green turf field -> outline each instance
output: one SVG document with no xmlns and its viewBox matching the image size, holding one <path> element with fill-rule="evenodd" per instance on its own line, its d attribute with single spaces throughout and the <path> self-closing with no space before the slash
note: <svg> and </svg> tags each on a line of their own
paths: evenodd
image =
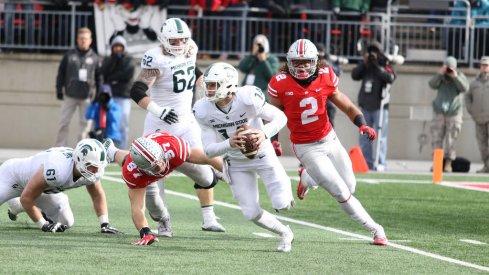
<svg viewBox="0 0 489 275">
<path fill-rule="evenodd" d="M 430 181 L 429 176 L 367 174 L 358 176 L 357 197 L 377 222 L 382 223 L 392 245 L 385 247 L 370 246 L 371 237 L 369 233 L 351 220 L 324 190 L 311 191 L 305 201 L 296 200 L 296 207 L 290 211 L 278 214 L 291 227 L 295 234 L 292 252 L 288 254 L 274 252 L 280 240 L 276 237 L 259 234 L 268 232 L 244 220 L 226 184 L 220 183 L 216 187 L 215 195 L 217 202 L 214 210 L 227 230 L 226 233 L 201 232 L 201 212 L 190 180 L 172 175 L 167 181 L 167 202 L 172 215 L 174 238 L 160 238 L 160 242 L 148 247 L 132 246 L 131 242 L 140 237 L 132 224 L 126 186 L 120 180 L 115 165 L 108 168 L 110 178 L 103 181 L 108 200 L 111 224 L 128 234 L 119 236 L 99 234 L 99 224 L 92 208 L 89 196 L 83 187 L 67 192 L 75 217 L 75 226 L 63 233 L 54 234 L 41 232 L 23 212 L 15 223 L 7 218 L 7 205 L 0 206 L 0 274 L 45 274 L 49 273 L 62 274 L 475 274 L 489 272 L 489 193 L 421 183 Z M 470 178 L 455 175 L 444 180 L 483 181 L 482 177 Z M 262 188 L 261 199 L 263 208 L 273 213 L 266 194 Z M 461 240 L 480 241 L 480 245 L 461 241 Z M 298 181 L 293 180 L 294 193 Z M 404 183 L 410 179 L 418 183 Z M 156 230 L 156 224 L 151 222 L 152 227 Z"/>
</svg>

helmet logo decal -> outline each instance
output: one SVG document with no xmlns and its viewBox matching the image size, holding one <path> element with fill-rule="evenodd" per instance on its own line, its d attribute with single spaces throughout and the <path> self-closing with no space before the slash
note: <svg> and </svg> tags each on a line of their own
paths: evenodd
<svg viewBox="0 0 489 275">
<path fill-rule="evenodd" d="M 93 151 L 93 149 L 90 145 L 86 144 L 82 146 L 80 150 L 80 152 L 84 155 L 82 156 L 87 156 L 87 155 L 89 151 Z"/>
</svg>

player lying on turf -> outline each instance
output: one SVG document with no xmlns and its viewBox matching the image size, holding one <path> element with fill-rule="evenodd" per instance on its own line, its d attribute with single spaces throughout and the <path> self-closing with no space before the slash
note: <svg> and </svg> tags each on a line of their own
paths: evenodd
<svg viewBox="0 0 489 275">
<path fill-rule="evenodd" d="M 261 90 L 255 86 L 246 86 L 238 88 L 238 71 L 228 63 L 214 63 L 205 71 L 203 86 L 206 95 L 194 105 L 194 114 L 202 129 L 202 140 L 206 154 L 210 157 L 224 155 L 228 170 L 227 173 L 231 183 L 230 186 L 234 197 L 238 202 L 245 218 L 252 221 L 257 225 L 279 235 L 280 243 L 277 250 L 281 252 L 290 252 L 294 235 L 289 227 L 283 224 L 273 215 L 259 206 L 258 174 L 262 180 L 268 193 L 273 208 L 277 210 L 287 210 L 294 204 L 290 180 L 278 159 L 269 138 L 278 133 L 285 125 L 287 120 L 284 114 L 277 108 L 267 103 Z M 269 121 L 265 126 L 261 120 Z M 246 125 L 247 131 L 240 127 Z M 245 138 L 251 140 L 246 142 Z"/>
<path fill-rule="evenodd" d="M 359 129 L 361 134 L 366 134 L 371 141 L 376 138 L 375 130 L 366 125 L 365 118 L 359 109 L 338 88 L 339 80 L 330 66 L 318 61 L 318 53 L 314 44 L 306 39 L 299 39 L 291 45 L 286 55 L 287 61 L 280 73 L 271 78 L 268 88 L 271 104 L 283 110 L 288 119 L 287 125 L 290 131 L 290 137 L 295 154 L 305 169 L 300 171 L 300 181 L 298 189 L 298 198 L 303 199 L 309 186 L 318 185 L 328 192 L 351 218 L 374 234 L 373 245 L 387 245 L 387 239 L 382 226 L 374 221 L 361 204 L 353 195 L 356 185 L 356 180 L 348 154 L 340 142 L 328 118 L 326 106 L 328 99 L 345 113 Z"/>
<path fill-rule="evenodd" d="M 222 171 L 222 162 L 213 159 L 209 159 L 200 148 L 191 148 L 188 143 L 181 138 L 169 134 L 164 132 L 156 132 L 137 139 L 133 141 L 130 147 L 130 151 L 116 149 L 111 139 L 105 140 L 104 145 L 107 149 L 109 158 L 119 164 L 122 168 L 122 177 L 129 188 L 128 192 L 131 205 L 132 219 L 137 230 L 139 231 L 141 239 L 132 243 L 138 245 L 149 245 L 158 240 L 157 236 L 153 234 L 149 227 L 144 211 L 145 209 L 145 199 L 146 187 L 167 176 L 175 169 L 186 162 L 198 164 L 217 164 L 215 169 Z M 204 188 L 212 188 L 217 182 L 217 177 L 214 177 L 214 181 L 207 186 L 201 186 Z"/>
<path fill-rule="evenodd" d="M 8 200 L 10 207 L 8 211 L 10 220 L 16 220 L 19 213 L 25 211 L 41 230 L 47 232 L 62 232 L 74 225 L 74 216 L 69 204 L 68 197 L 62 191 L 86 185 L 87 190 L 91 197 L 95 211 L 100 221 L 102 233 L 120 233 L 117 229 L 110 226 L 108 216 L 106 197 L 100 181 L 107 163 L 106 158 L 106 152 L 103 146 L 99 141 L 92 139 L 84 139 L 79 142 L 75 149 L 64 147 L 55 147 L 26 158 L 17 158 L 8 160 L 0 166 L 0 206 Z"/>
</svg>

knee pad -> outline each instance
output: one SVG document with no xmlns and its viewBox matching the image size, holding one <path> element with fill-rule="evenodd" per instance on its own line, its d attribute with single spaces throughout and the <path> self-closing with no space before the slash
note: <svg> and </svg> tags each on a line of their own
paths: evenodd
<svg viewBox="0 0 489 275">
<path fill-rule="evenodd" d="M 289 204 L 284 207 L 276 209 L 275 210 L 278 214 L 281 211 L 287 211 L 291 209 L 295 204 L 296 203 L 292 200 Z"/>
<path fill-rule="evenodd" d="M 346 202 L 351 198 L 352 194 L 348 192 L 349 193 L 344 192 L 346 193 L 342 193 L 334 196 L 334 197 L 337 201 L 339 203 L 344 203 Z"/>
<path fill-rule="evenodd" d="M 215 170 L 212 170 L 213 174 L 213 180 L 211 184 L 210 185 L 205 187 L 200 185 L 196 183 L 194 183 L 194 189 L 210 189 L 212 188 L 217 184 L 218 180 L 218 179 L 214 171 Z"/>
</svg>

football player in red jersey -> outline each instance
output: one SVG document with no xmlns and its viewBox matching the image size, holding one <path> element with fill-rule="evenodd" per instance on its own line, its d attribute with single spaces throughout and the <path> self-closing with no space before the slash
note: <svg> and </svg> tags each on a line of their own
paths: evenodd
<svg viewBox="0 0 489 275">
<path fill-rule="evenodd" d="M 366 125 L 365 119 L 360 111 L 347 96 L 338 89 L 339 80 L 331 68 L 322 62 L 318 62 L 318 53 L 314 44 L 306 39 L 299 39 L 291 45 L 287 54 L 287 64 L 269 81 L 268 92 L 271 97 L 270 103 L 283 110 L 288 119 L 287 125 L 290 131 L 290 137 L 295 155 L 303 166 L 299 172 L 300 180 L 297 192 L 299 199 L 303 199 L 309 188 L 320 186 L 333 196 L 348 215 L 354 220 L 375 234 L 373 244 L 380 245 L 387 245 L 387 240 L 383 227 L 374 221 L 359 202 L 353 195 L 356 185 L 356 181 L 349 156 L 337 137 L 327 115 L 327 100 L 331 100 L 339 109 L 345 113 L 360 130 L 360 134 L 366 134 L 370 140 L 374 140 L 376 136 L 375 130 Z"/>
<path fill-rule="evenodd" d="M 128 192 L 131 205 L 132 217 L 135 227 L 140 233 L 141 239 L 132 243 L 139 245 L 149 245 L 159 240 L 150 229 L 144 212 L 145 208 L 145 199 L 146 187 L 167 176 L 175 169 L 180 166 L 185 162 L 200 164 L 214 165 L 216 169 L 222 171 L 222 162 L 207 157 L 201 148 L 191 148 L 189 144 L 181 138 L 164 132 L 156 132 L 137 139 L 133 141 L 130 147 L 130 151 L 122 150 L 116 148 L 110 139 L 104 142 L 109 158 L 119 164 L 122 168 L 122 177 L 129 188 Z M 208 186 L 201 186 L 204 188 L 211 188 L 218 182 L 216 180 Z"/>
</svg>

